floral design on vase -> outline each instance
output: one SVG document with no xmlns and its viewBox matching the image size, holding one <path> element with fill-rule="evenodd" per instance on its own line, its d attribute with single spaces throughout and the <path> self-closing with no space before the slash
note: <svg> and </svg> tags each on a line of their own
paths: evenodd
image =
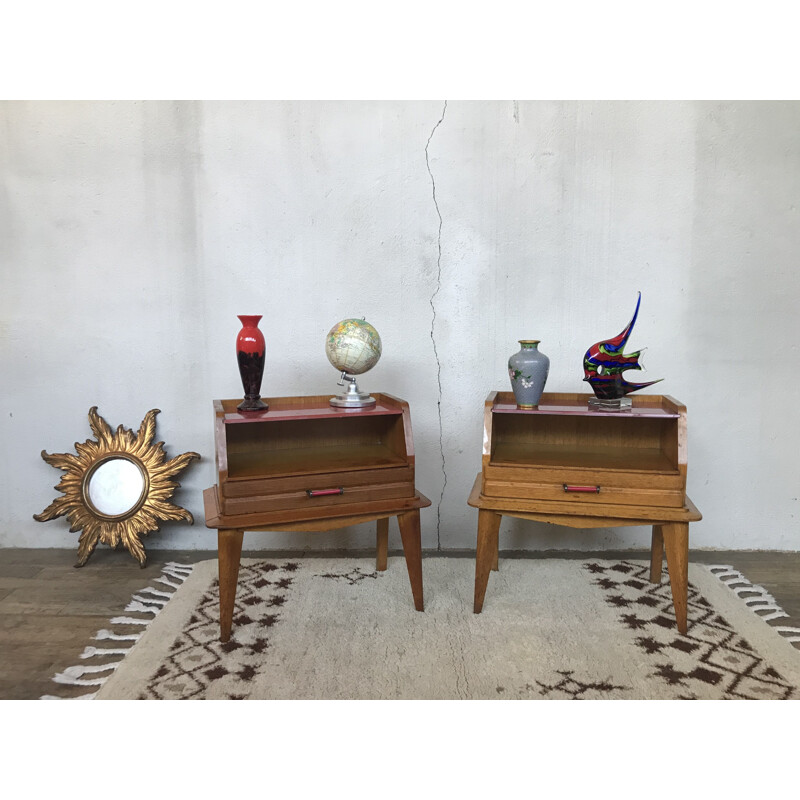
<svg viewBox="0 0 800 800">
<path fill-rule="evenodd" d="M 508 367 L 510 381 L 517 405 L 521 409 L 537 409 L 549 372 L 550 361 L 548 357 L 537 349 L 541 340 L 519 340 L 522 349 L 509 358 Z"/>
<path fill-rule="evenodd" d="M 260 399 L 260 390 L 265 361 L 265 342 L 262 332 L 257 327 L 262 315 L 237 315 L 242 324 L 236 340 L 236 348 L 238 365 L 245 394 L 245 399 L 236 407 L 240 411 L 262 411 L 268 409 L 268 405 Z"/>
</svg>

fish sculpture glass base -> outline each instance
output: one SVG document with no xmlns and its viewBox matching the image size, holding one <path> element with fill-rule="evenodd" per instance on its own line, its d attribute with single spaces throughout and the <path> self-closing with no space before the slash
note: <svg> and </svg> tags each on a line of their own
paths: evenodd
<svg viewBox="0 0 800 800">
<path fill-rule="evenodd" d="M 637 318 L 641 300 L 640 292 L 632 320 L 623 331 L 614 338 L 595 343 L 587 351 L 584 357 L 584 380 L 588 382 L 594 391 L 595 397 L 589 400 L 589 407 L 601 410 L 628 410 L 632 404 L 630 398 L 625 397 L 630 393 L 652 385 L 663 379 L 642 383 L 633 383 L 625 380 L 622 373 L 628 370 L 642 370 L 639 360 L 642 350 L 626 355 L 623 350 L 629 338 Z"/>
</svg>

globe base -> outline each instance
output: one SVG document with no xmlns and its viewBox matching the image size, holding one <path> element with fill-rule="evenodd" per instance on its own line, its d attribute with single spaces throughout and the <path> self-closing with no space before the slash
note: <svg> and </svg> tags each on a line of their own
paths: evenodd
<svg viewBox="0 0 800 800">
<path fill-rule="evenodd" d="M 355 377 L 343 371 L 339 383 L 341 385 L 348 384 L 347 393 L 336 395 L 329 400 L 331 406 L 339 408 L 362 408 L 372 406 L 376 404 L 376 399 L 368 394 L 360 391 Z"/>
<path fill-rule="evenodd" d="M 348 394 L 335 396 L 330 399 L 330 405 L 334 407 L 345 408 L 361 408 L 373 406 L 377 402 L 375 398 L 365 393 L 360 393 L 355 397 L 351 396 L 348 392 Z"/>
</svg>

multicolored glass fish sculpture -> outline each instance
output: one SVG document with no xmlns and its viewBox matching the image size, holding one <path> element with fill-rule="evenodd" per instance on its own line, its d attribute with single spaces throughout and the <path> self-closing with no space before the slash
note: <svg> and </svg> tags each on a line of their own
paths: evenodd
<svg viewBox="0 0 800 800">
<path fill-rule="evenodd" d="M 630 383 L 621 376 L 625 370 L 642 369 L 639 360 L 642 350 L 624 356 L 623 351 L 636 321 L 641 300 L 640 291 L 632 321 L 619 335 L 609 340 L 599 342 L 591 346 L 584 356 L 584 365 L 585 381 L 589 382 L 597 398 L 604 400 L 618 399 L 628 394 L 659 382 L 661 379 L 644 383 Z"/>
</svg>

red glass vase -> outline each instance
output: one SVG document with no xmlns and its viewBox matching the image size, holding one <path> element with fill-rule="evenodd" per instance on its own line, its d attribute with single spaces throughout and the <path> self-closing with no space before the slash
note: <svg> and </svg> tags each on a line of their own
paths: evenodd
<svg viewBox="0 0 800 800">
<path fill-rule="evenodd" d="M 257 327 L 262 315 L 237 315 L 243 326 L 237 335 L 236 344 L 237 360 L 245 395 L 243 402 L 238 405 L 238 411 L 260 411 L 268 409 L 268 405 L 260 399 L 260 390 L 265 361 L 265 342 L 262 332 Z"/>
</svg>

